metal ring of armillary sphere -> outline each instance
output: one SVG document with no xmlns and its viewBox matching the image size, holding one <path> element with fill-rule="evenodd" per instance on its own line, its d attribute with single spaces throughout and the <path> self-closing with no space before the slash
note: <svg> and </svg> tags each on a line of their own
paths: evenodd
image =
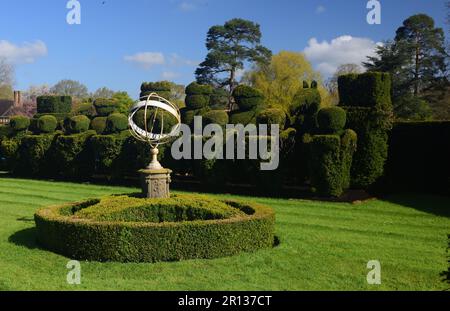
<svg viewBox="0 0 450 311">
<path fill-rule="evenodd" d="M 141 97 L 139 102 L 138 102 L 131 107 L 128 120 L 130 127 L 131 134 L 137 139 L 149 143 L 152 148 L 156 148 L 161 144 L 169 142 L 172 138 L 177 136 L 179 132 L 181 124 L 181 115 L 178 107 L 166 99 L 155 93 L 152 93 L 147 96 Z M 176 118 L 177 124 L 173 127 L 169 133 L 164 133 L 164 112 L 167 112 Z M 144 128 L 140 128 L 134 121 L 134 117 L 142 108 L 144 111 Z M 159 133 L 153 133 L 154 125 L 159 112 L 160 113 L 161 129 Z M 151 115 L 151 129 L 148 128 L 147 117 Z M 149 108 L 154 108 L 156 109 L 150 113 Z"/>
</svg>

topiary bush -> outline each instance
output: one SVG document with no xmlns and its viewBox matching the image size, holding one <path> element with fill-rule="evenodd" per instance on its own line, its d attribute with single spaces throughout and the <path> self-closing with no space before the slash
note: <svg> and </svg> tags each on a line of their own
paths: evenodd
<svg viewBox="0 0 450 311">
<path fill-rule="evenodd" d="M 121 158 L 122 148 L 126 140 L 130 135 L 128 131 L 125 131 L 120 134 L 100 135 L 96 135 L 92 136 L 90 140 L 90 144 L 92 148 L 95 172 L 110 175 L 114 177 L 118 175 L 122 172 L 121 163 Z"/>
<path fill-rule="evenodd" d="M 84 115 L 90 118 L 90 119 L 94 118 L 96 114 L 96 110 L 95 106 L 91 103 L 83 103 L 76 109 L 75 114 L 76 115 Z"/>
<path fill-rule="evenodd" d="M 257 117 L 260 112 L 260 110 L 253 110 L 245 111 L 235 110 L 230 113 L 229 120 L 230 124 L 244 124 L 242 125 L 255 124 L 256 126 L 256 121 Z"/>
<path fill-rule="evenodd" d="M 89 179 L 93 175 L 94 161 L 94 157 L 90 143 L 90 138 L 97 133 L 92 130 L 77 134 L 65 135 L 60 135 L 56 137 L 50 158 L 55 168 L 55 175 L 65 178 Z"/>
<path fill-rule="evenodd" d="M 184 108 L 180 110 L 181 114 L 182 123 L 183 123 L 189 126 L 193 126 L 195 116 L 202 116 L 209 112 L 211 110 L 207 107 L 205 108 L 192 110 L 190 109 Z"/>
<path fill-rule="evenodd" d="M 106 125 L 105 132 L 109 134 L 119 133 L 123 131 L 128 129 L 128 118 L 126 115 L 118 113 L 114 113 L 110 115 L 109 115 L 106 120 Z"/>
<path fill-rule="evenodd" d="M 391 77 L 389 73 L 375 72 L 368 72 L 361 74 L 351 74 L 343 75 L 338 78 L 338 84 L 340 103 L 341 106 L 361 107 L 370 107 L 382 110 L 392 110 L 391 91 Z"/>
<path fill-rule="evenodd" d="M 189 110 L 195 110 L 204 108 L 209 106 L 210 101 L 210 97 L 213 92 L 213 88 L 208 85 L 201 85 L 195 82 L 193 82 L 187 86 L 185 90 L 186 96 L 185 100 L 186 108 Z"/>
<path fill-rule="evenodd" d="M 71 114 L 69 113 L 38 113 L 33 116 L 33 119 L 37 119 L 36 120 L 43 116 L 52 116 L 56 118 L 59 123 L 59 121 L 63 121 L 67 118 L 71 116 Z"/>
<path fill-rule="evenodd" d="M 152 93 L 156 93 L 160 96 L 166 99 L 170 99 L 171 95 L 171 89 L 172 87 L 170 82 L 168 81 L 159 81 L 157 82 L 143 82 L 141 85 L 141 90 L 140 97 L 144 97 L 149 95 Z"/>
<path fill-rule="evenodd" d="M 320 110 L 317 115 L 317 121 L 320 132 L 324 134 L 332 134 L 341 133 L 344 128 L 346 124 L 346 114 L 345 110 L 339 107 L 328 107 Z"/>
<path fill-rule="evenodd" d="M 237 201 L 219 200 L 197 195 L 176 195 L 169 199 L 147 199 L 125 196 L 117 196 L 41 209 L 35 215 L 38 242 L 46 248 L 74 259 L 102 261 L 137 262 L 175 261 L 199 258 L 214 258 L 235 255 L 242 252 L 250 252 L 273 246 L 275 215 L 271 208 L 262 205 Z"/>
<path fill-rule="evenodd" d="M 203 119 L 203 125 L 205 126 L 211 124 L 217 124 L 221 126 L 221 127 L 225 127 L 228 123 L 229 121 L 229 117 L 226 111 L 220 110 L 212 110 L 202 115 Z"/>
<path fill-rule="evenodd" d="M 37 114 L 50 113 L 60 113 L 64 114 L 66 113 L 70 113 L 72 109 L 72 98 L 69 96 L 57 96 L 47 95 L 43 96 L 37 96 Z"/>
<path fill-rule="evenodd" d="M 47 134 L 35 135 L 28 135 L 22 138 L 20 146 L 18 151 L 19 155 L 20 166 L 16 166 L 15 173 L 27 176 L 52 176 L 54 165 L 53 161 L 49 161 L 50 157 L 50 154 L 55 135 L 46 133 Z"/>
<path fill-rule="evenodd" d="M 95 131 L 98 135 L 104 134 L 106 127 L 106 125 L 107 117 L 97 117 L 93 119 L 90 124 L 90 129 Z"/>
<path fill-rule="evenodd" d="M 116 100 L 112 99 L 99 98 L 94 101 L 94 106 L 98 116 L 106 117 L 111 114 L 114 113 L 118 112 L 119 108 L 119 104 Z"/>
<path fill-rule="evenodd" d="M 47 133 L 47 134 L 55 132 L 56 128 L 57 128 L 58 122 L 56 118 L 54 116 L 50 115 L 45 115 L 37 119 L 37 130 L 41 133 Z"/>
<path fill-rule="evenodd" d="M 262 111 L 257 115 L 256 120 L 257 124 L 266 124 L 268 125 L 277 124 L 279 125 L 281 130 L 284 129 L 286 122 L 286 115 L 284 111 L 282 109 L 278 108 L 269 108 Z"/>
<path fill-rule="evenodd" d="M 338 135 L 314 135 L 308 145 L 310 158 L 308 164 L 310 181 L 314 191 L 319 195 L 329 197 L 329 196 L 338 197 L 349 187 L 350 171 L 353 153 L 356 149 L 356 143 L 357 135 L 351 130 L 347 130 L 342 138 Z"/>
<path fill-rule="evenodd" d="M 11 117 L 9 125 L 11 129 L 15 132 L 17 132 L 26 131 L 30 125 L 30 119 L 24 116 L 15 116 Z"/>
<path fill-rule="evenodd" d="M 75 116 L 65 120 L 65 128 L 67 133 L 70 134 L 75 134 L 85 132 L 89 129 L 90 123 L 91 122 L 89 118 L 83 115 L 78 115 L 80 116 Z"/>
<path fill-rule="evenodd" d="M 221 88 L 217 88 L 215 89 L 214 89 L 210 97 L 210 103 L 209 105 L 212 109 L 217 110 L 223 110 L 227 109 L 229 101 L 229 94 L 225 89 Z"/>
<path fill-rule="evenodd" d="M 233 97 L 239 108 L 241 112 L 253 110 L 260 107 L 264 105 L 264 95 L 258 90 L 249 86 L 243 85 L 239 85 L 234 89 L 233 93 Z"/>
</svg>

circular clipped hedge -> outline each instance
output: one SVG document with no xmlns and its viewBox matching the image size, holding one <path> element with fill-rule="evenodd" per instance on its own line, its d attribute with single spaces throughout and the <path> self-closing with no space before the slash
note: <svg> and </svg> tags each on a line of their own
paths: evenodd
<svg viewBox="0 0 450 311">
<path fill-rule="evenodd" d="M 344 129 L 346 122 L 346 114 L 345 110 L 339 107 L 328 107 L 320 110 L 317 116 L 317 121 L 319 128 L 321 132 L 330 133 L 336 133 Z"/>
<path fill-rule="evenodd" d="M 193 82 L 186 87 L 185 91 L 186 95 L 206 95 L 208 96 L 212 94 L 213 93 L 213 89 L 212 86 L 208 85 L 202 85 L 195 82 Z"/>
<path fill-rule="evenodd" d="M 39 118 L 37 122 L 37 129 L 38 129 L 40 133 L 53 133 L 56 129 L 58 125 L 58 121 L 57 121 L 56 117 L 55 117 L 51 115 L 44 115 Z"/>
<path fill-rule="evenodd" d="M 75 259 L 101 261 L 138 262 L 174 261 L 199 258 L 215 258 L 234 255 L 243 252 L 248 252 L 273 246 L 275 214 L 272 208 L 252 203 L 215 199 L 198 195 L 176 195 L 168 199 L 147 199 L 129 196 L 112 196 L 101 199 L 50 207 L 39 210 L 35 215 L 38 242 L 43 246 L 53 251 Z"/>
<path fill-rule="evenodd" d="M 66 120 L 66 124 L 65 127 L 70 133 L 75 134 L 85 132 L 89 129 L 90 123 L 91 122 L 89 118 L 83 115 L 78 115 L 80 116 L 75 116 L 70 118 Z"/>
<path fill-rule="evenodd" d="M 90 128 L 91 129 L 96 131 L 96 133 L 100 135 L 104 133 L 106 128 L 107 117 L 96 117 L 91 121 Z"/>
<path fill-rule="evenodd" d="M 9 126 L 15 131 L 23 131 L 27 129 L 30 125 L 31 122 L 30 119 L 24 116 L 13 116 L 10 120 Z"/>
<path fill-rule="evenodd" d="M 96 111 L 99 116 L 107 116 L 118 111 L 118 104 L 116 100 L 112 99 L 99 98 L 94 101 L 94 106 Z"/>
<path fill-rule="evenodd" d="M 247 111 L 252 110 L 264 104 L 264 95 L 260 91 L 249 86 L 244 85 L 240 85 L 233 90 L 233 96 L 238 106 L 241 111 Z"/>
<path fill-rule="evenodd" d="M 109 115 L 106 120 L 106 132 L 111 133 L 119 133 L 122 131 L 126 130 L 128 127 L 128 118 L 126 115 L 119 113 L 114 113 L 110 115 Z"/>
<path fill-rule="evenodd" d="M 188 95 L 187 97 L 186 95 L 185 101 L 186 107 L 192 110 L 199 109 L 206 107 L 209 103 L 210 99 L 208 96 L 204 95 Z"/>
</svg>

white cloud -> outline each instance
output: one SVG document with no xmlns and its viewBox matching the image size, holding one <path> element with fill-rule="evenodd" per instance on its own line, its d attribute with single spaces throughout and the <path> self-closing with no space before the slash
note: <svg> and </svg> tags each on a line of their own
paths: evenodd
<svg viewBox="0 0 450 311">
<path fill-rule="evenodd" d="M 178 6 L 178 8 L 182 11 L 187 12 L 195 10 L 196 6 L 194 3 L 186 1 L 182 1 Z"/>
<path fill-rule="evenodd" d="M 159 52 L 141 52 L 133 55 L 127 56 L 124 57 L 125 61 L 131 62 L 145 69 L 149 69 L 153 66 L 158 65 L 164 65 L 165 63 L 165 58 L 163 53 Z"/>
<path fill-rule="evenodd" d="M 24 63 L 31 63 L 35 62 L 37 58 L 41 57 L 46 56 L 48 52 L 46 44 L 43 42 L 38 40 L 32 43 L 26 42 L 20 45 L 17 45 L 5 40 L 0 40 L 0 57 L 7 59 L 9 62 L 17 64 Z"/>
<path fill-rule="evenodd" d="M 316 13 L 319 14 L 323 13 L 323 11 L 324 13 L 326 9 L 325 6 L 321 5 L 320 5 L 316 8 Z"/>
<path fill-rule="evenodd" d="M 167 80 L 172 80 L 177 78 L 181 76 L 181 74 L 176 72 L 168 71 L 164 71 L 163 73 L 162 71 L 161 77 L 162 79 Z"/>
<path fill-rule="evenodd" d="M 367 60 L 367 56 L 374 56 L 376 46 L 380 44 L 368 38 L 353 37 L 348 35 L 344 35 L 336 38 L 329 42 L 325 40 L 320 42 L 315 38 L 311 38 L 308 43 L 308 45 L 303 51 L 307 57 L 325 77 L 331 76 L 335 72 L 339 65 L 350 63 L 360 64 Z"/>
<path fill-rule="evenodd" d="M 193 67 L 198 66 L 200 62 L 187 59 L 184 58 L 175 53 L 171 53 L 173 54 L 170 54 L 168 63 L 172 66 L 191 66 Z"/>
</svg>

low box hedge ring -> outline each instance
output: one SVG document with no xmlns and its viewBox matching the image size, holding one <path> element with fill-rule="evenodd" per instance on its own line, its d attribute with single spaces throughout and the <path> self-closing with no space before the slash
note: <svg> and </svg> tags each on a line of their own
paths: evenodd
<svg viewBox="0 0 450 311">
<path fill-rule="evenodd" d="M 235 255 L 242 252 L 250 252 L 273 246 L 275 215 L 272 208 L 258 204 L 236 201 L 212 199 L 206 196 L 188 195 L 175 195 L 168 199 L 146 199 L 128 196 L 114 196 L 40 209 L 35 215 L 38 242 L 47 249 L 74 259 L 98 261 L 137 262 L 176 261 L 187 259 L 215 258 Z"/>
</svg>

